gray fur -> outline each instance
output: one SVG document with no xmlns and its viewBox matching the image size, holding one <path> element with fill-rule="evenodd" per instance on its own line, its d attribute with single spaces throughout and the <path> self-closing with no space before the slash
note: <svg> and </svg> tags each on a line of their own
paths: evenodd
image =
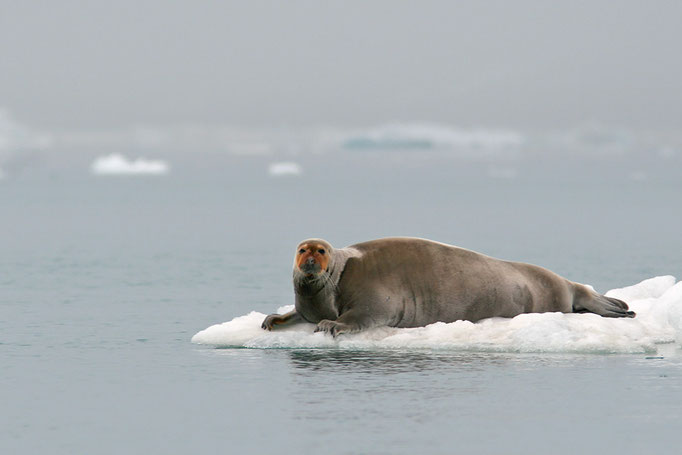
<svg viewBox="0 0 682 455">
<path fill-rule="evenodd" d="M 328 270 L 310 279 L 294 267 L 295 311 L 286 315 L 286 321 L 300 319 L 318 324 L 317 329 L 335 335 L 381 326 L 402 327 L 420 327 L 436 322 L 452 322 L 458 320 L 478 321 L 489 317 L 512 317 L 524 313 L 561 312 L 591 312 L 607 317 L 635 317 L 625 302 L 603 296 L 583 285 L 569 281 L 546 269 L 529 264 L 500 260 L 468 250 L 424 239 L 410 238 L 388 238 L 361 243 L 342 249 L 333 249 L 328 242 L 318 239 L 309 239 L 300 244 L 313 241 L 324 244 L 331 254 Z M 263 328 L 273 329 L 272 321 L 279 321 L 283 316 L 271 315 L 263 322 Z"/>
</svg>

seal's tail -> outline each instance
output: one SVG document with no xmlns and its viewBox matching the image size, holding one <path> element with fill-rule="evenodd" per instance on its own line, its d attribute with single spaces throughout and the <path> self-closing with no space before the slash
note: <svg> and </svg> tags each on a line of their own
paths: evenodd
<svg viewBox="0 0 682 455">
<path fill-rule="evenodd" d="M 604 296 L 595 293 L 591 295 L 580 298 L 577 298 L 574 304 L 574 312 L 582 313 L 591 312 L 605 317 L 622 318 L 620 317 L 632 318 L 636 316 L 635 312 L 629 310 L 628 304 L 619 299 Z"/>
</svg>

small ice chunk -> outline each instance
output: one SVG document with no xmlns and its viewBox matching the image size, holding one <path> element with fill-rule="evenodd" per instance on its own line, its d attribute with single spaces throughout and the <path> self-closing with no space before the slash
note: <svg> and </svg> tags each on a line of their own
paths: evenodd
<svg viewBox="0 0 682 455">
<path fill-rule="evenodd" d="M 99 157 L 91 164 L 91 172 L 96 175 L 163 175 L 169 173 L 170 167 L 167 162 L 160 160 L 149 160 L 142 158 L 131 160 L 121 154 L 115 153 L 108 155 Z"/>
<path fill-rule="evenodd" d="M 269 175 L 277 177 L 282 176 L 294 176 L 302 174 L 302 169 L 300 165 L 294 162 L 276 162 L 270 164 L 268 170 Z"/>
</svg>

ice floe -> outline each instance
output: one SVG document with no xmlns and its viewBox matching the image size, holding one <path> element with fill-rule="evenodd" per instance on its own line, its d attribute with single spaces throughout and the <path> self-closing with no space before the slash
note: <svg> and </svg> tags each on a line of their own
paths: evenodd
<svg viewBox="0 0 682 455">
<path fill-rule="evenodd" d="M 167 174 L 170 169 L 169 164 L 162 160 L 148 160 L 143 158 L 139 158 L 132 160 L 121 154 L 115 153 L 108 155 L 99 157 L 92 162 L 91 169 L 92 173 L 98 175 L 160 175 Z"/>
<path fill-rule="evenodd" d="M 471 351 L 506 352 L 655 353 L 659 344 L 682 342 L 682 282 L 676 283 L 673 276 L 662 276 L 645 280 L 635 285 L 609 291 L 607 295 L 625 300 L 638 315 L 633 319 L 621 319 L 603 318 L 594 314 L 565 314 L 561 313 L 523 314 L 510 319 L 500 318 L 487 319 L 476 323 L 461 321 L 446 323 L 441 322 L 418 328 L 395 328 L 383 327 L 352 334 L 344 334 L 335 339 L 325 333 L 314 333 L 315 324 L 304 323 L 268 332 L 259 328 L 266 315 L 255 311 L 224 323 L 211 326 L 195 334 L 191 342 L 218 347 L 275 348 L 320 348 L 327 347 L 351 349 L 448 349 Z M 277 309 L 279 313 L 290 311 L 294 306 L 287 306 Z"/>
</svg>

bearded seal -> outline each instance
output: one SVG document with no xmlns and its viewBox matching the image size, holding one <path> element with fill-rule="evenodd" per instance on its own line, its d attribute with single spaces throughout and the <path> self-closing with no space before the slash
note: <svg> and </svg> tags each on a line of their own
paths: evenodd
<svg viewBox="0 0 682 455">
<path fill-rule="evenodd" d="M 315 331 L 327 332 L 334 336 L 379 326 L 402 327 L 421 327 L 437 322 L 453 322 L 459 320 L 477 321 L 493 317 L 513 317 L 523 313 L 561 312 L 566 313 L 595 313 L 604 317 L 635 317 L 625 302 L 599 294 L 587 286 L 570 281 L 544 268 L 530 264 L 497 259 L 469 250 L 429 240 L 416 238 L 387 238 L 365 242 L 335 250 L 330 243 L 321 239 L 307 239 L 299 244 L 294 260 L 293 279 L 295 294 L 295 310 L 283 315 L 273 314 L 266 317 L 262 324 L 262 329 L 271 330 L 277 326 L 304 320 L 318 325 Z"/>
</svg>

